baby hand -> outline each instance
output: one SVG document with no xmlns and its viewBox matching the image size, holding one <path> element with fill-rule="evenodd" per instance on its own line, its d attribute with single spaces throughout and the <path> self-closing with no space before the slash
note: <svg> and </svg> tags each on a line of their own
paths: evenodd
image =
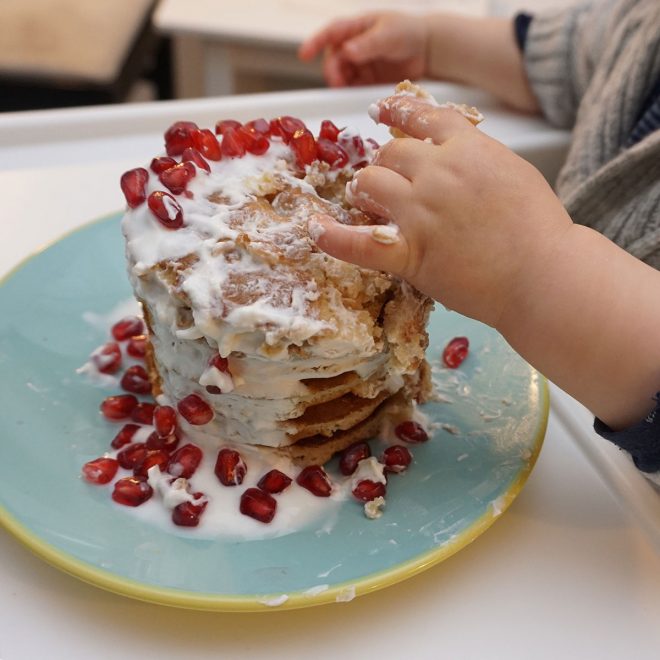
<svg viewBox="0 0 660 660">
<path fill-rule="evenodd" d="M 496 327 L 510 300 L 519 299 L 523 287 L 532 292 L 534 279 L 572 221 L 542 175 L 531 165 L 497 141 L 485 135 L 455 110 L 428 105 L 410 96 L 393 96 L 378 103 L 379 121 L 402 131 L 411 138 L 393 139 L 380 149 L 373 163 L 356 174 L 346 188 L 349 201 L 363 210 L 396 225 L 398 232 L 375 225 L 370 229 L 339 224 L 327 216 L 315 216 L 310 222 L 310 231 L 321 249 L 336 257 L 364 267 L 389 271 L 407 280 L 417 288 L 452 309 Z"/>
</svg>

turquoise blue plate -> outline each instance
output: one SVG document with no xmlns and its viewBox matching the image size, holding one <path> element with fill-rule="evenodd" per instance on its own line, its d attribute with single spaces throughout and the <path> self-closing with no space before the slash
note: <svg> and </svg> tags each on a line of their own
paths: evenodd
<svg viewBox="0 0 660 660">
<path fill-rule="evenodd" d="M 319 533 L 314 525 L 292 534 L 265 540 L 243 541 L 195 538 L 147 524 L 111 503 L 110 498 L 85 484 L 79 477 L 81 464 L 107 450 L 108 427 L 98 413 L 99 390 L 90 387 L 74 372 L 105 336 L 81 320 L 84 312 L 103 314 L 131 295 L 125 273 L 118 214 L 77 230 L 25 262 L 6 277 L 0 287 L 0 399 L 2 410 L 2 438 L 0 442 L 0 522 L 39 556 L 59 568 L 94 585 L 138 599 L 180 607 L 225 611 L 258 611 L 272 607 L 297 608 L 344 600 L 399 582 L 449 557 L 483 533 L 520 492 L 541 448 L 548 416 L 548 391 L 544 380 L 491 329 L 453 313 L 437 310 L 431 318 L 429 358 L 444 401 L 423 406 L 435 429 L 433 439 L 415 447 L 415 462 L 406 474 L 390 480 L 386 513 L 379 520 L 368 520 L 354 502 L 345 502 L 330 533 Z M 448 339 L 461 334 L 470 338 L 470 355 L 458 370 L 441 369 L 439 356 Z"/>
</svg>

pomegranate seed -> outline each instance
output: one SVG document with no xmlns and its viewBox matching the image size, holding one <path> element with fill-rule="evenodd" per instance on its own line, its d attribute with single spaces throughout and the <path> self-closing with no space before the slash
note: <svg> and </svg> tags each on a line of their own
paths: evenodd
<svg viewBox="0 0 660 660">
<path fill-rule="evenodd" d="M 203 455 L 202 451 L 198 446 L 191 444 L 186 444 L 179 448 L 172 454 L 167 467 L 167 471 L 175 477 L 182 477 L 188 479 L 194 474 L 202 460 Z"/>
<path fill-rule="evenodd" d="M 148 206 L 152 212 L 163 226 L 169 229 L 177 229 L 183 226 L 183 216 L 181 207 L 171 194 L 161 191 L 157 191 L 150 194 L 148 198 Z"/>
<path fill-rule="evenodd" d="M 131 418 L 134 422 L 145 425 L 151 425 L 153 422 L 153 417 L 156 404 L 145 402 L 140 402 L 135 406 L 131 412 Z"/>
<path fill-rule="evenodd" d="M 124 341 L 134 336 L 144 334 L 144 325 L 142 320 L 136 316 L 128 316 L 123 318 L 112 326 L 111 331 L 113 337 L 118 341 Z"/>
<path fill-rule="evenodd" d="M 385 465 L 385 471 L 390 472 L 399 473 L 404 471 L 409 466 L 412 461 L 412 456 L 410 452 L 405 446 L 399 445 L 393 445 L 386 448 L 381 458 L 381 462 Z"/>
<path fill-rule="evenodd" d="M 122 356 L 118 344 L 112 342 L 108 342 L 94 351 L 91 356 L 91 360 L 99 372 L 106 374 L 112 374 L 117 372 L 121 365 Z"/>
<path fill-rule="evenodd" d="M 218 395 L 222 394 L 222 390 L 218 387 L 216 386 L 210 385 L 205 387 L 206 391 L 210 394 L 214 395 Z"/>
<path fill-rule="evenodd" d="M 200 130 L 196 123 L 185 121 L 178 121 L 168 128 L 164 135 L 166 150 L 168 156 L 174 156 L 181 155 L 186 148 L 194 146 L 192 136 L 195 131 Z"/>
<path fill-rule="evenodd" d="M 117 472 L 119 465 L 116 459 L 101 457 L 85 463 L 82 469 L 82 474 L 85 480 L 90 483 L 99 484 L 107 484 L 113 479 Z"/>
<path fill-rule="evenodd" d="M 367 502 L 372 500 L 380 496 L 385 496 L 386 492 L 385 484 L 368 480 L 360 480 L 352 491 L 353 495 L 360 501 Z"/>
<path fill-rule="evenodd" d="M 332 142 L 337 142 L 338 136 L 340 131 L 332 121 L 328 120 L 322 120 L 319 133 L 319 138 L 323 138 Z"/>
<path fill-rule="evenodd" d="M 151 160 L 150 169 L 157 174 L 159 174 L 168 169 L 176 165 L 177 161 L 174 159 L 169 157 L 156 157 Z"/>
<path fill-rule="evenodd" d="M 309 491 L 316 496 L 321 497 L 329 497 L 332 490 L 332 486 L 325 471 L 319 465 L 312 465 L 304 468 L 299 474 L 296 479 L 296 483 Z"/>
<path fill-rule="evenodd" d="M 151 392 L 151 385 L 147 371 L 142 365 L 133 365 L 126 370 L 120 382 L 121 387 L 125 390 L 137 394 L 147 394 Z"/>
<path fill-rule="evenodd" d="M 129 423 L 124 425 L 111 442 L 111 448 L 118 449 L 131 442 L 134 435 L 140 427 L 139 425 Z"/>
<path fill-rule="evenodd" d="M 237 451 L 228 448 L 224 448 L 219 451 L 214 470 L 216 475 L 222 484 L 226 486 L 234 486 L 242 483 L 247 471 L 247 467 L 241 456 Z"/>
<path fill-rule="evenodd" d="M 342 168 L 348 164 L 349 160 L 348 155 L 344 149 L 336 143 L 324 138 L 320 138 L 317 142 L 317 149 L 319 159 L 327 163 L 333 167 Z"/>
<path fill-rule="evenodd" d="M 210 166 L 200 152 L 196 149 L 190 147 L 185 149 L 182 155 L 182 161 L 189 161 L 195 163 L 199 168 L 203 169 L 207 172 L 211 172 Z"/>
<path fill-rule="evenodd" d="M 366 141 L 375 150 L 376 150 L 380 149 L 380 145 L 377 141 L 372 138 L 367 138 Z"/>
<path fill-rule="evenodd" d="M 162 172 L 159 176 L 160 181 L 174 194 L 180 194 L 185 191 L 190 180 L 196 176 L 196 167 L 190 162 L 184 161 Z"/>
<path fill-rule="evenodd" d="M 135 507 L 141 505 L 153 495 L 153 490 L 145 478 L 132 476 L 119 479 L 115 484 L 111 499 L 122 505 Z"/>
<path fill-rule="evenodd" d="M 274 517 L 277 506 L 276 500 L 268 493 L 258 488 L 247 488 L 241 496 L 240 503 L 240 512 L 263 523 L 270 523 Z"/>
<path fill-rule="evenodd" d="M 156 465 L 159 467 L 161 472 L 164 472 L 169 461 L 170 457 L 169 452 L 163 449 L 148 451 L 143 461 L 134 468 L 134 475 L 146 477 L 150 468 Z"/>
<path fill-rule="evenodd" d="M 244 126 L 245 130 L 246 130 L 252 133 L 257 133 L 267 137 L 270 133 L 270 126 L 268 121 L 263 118 L 259 118 L 246 123 Z"/>
<path fill-rule="evenodd" d="M 212 131 L 208 129 L 203 129 L 193 133 L 193 147 L 197 149 L 204 157 L 210 160 L 217 161 L 221 159 L 222 155 L 221 149 L 218 140 Z"/>
<path fill-rule="evenodd" d="M 464 361 L 468 354 L 469 348 L 469 340 L 465 337 L 455 337 L 444 348 L 442 356 L 442 360 L 445 366 L 453 369 L 458 367 Z"/>
<path fill-rule="evenodd" d="M 142 204 L 146 198 L 146 186 L 149 176 L 148 170 L 142 168 L 136 168 L 126 172 L 121 176 L 120 185 L 122 191 L 130 208 L 134 208 Z"/>
<path fill-rule="evenodd" d="M 224 357 L 220 356 L 220 354 L 215 354 L 209 361 L 209 366 L 212 366 L 222 372 L 230 374 L 228 359 Z"/>
<path fill-rule="evenodd" d="M 153 431 L 146 440 L 146 445 L 149 450 L 165 450 L 169 452 L 173 451 L 176 448 L 180 441 L 178 434 L 174 433 L 168 436 L 160 436 L 157 432 Z"/>
<path fill-rule="evenodd" d="M 371 451 L 369 445 L 365 442 L 355 442 L 341 452 L 339 463 L 339 467 L 342 474 L 347 475 L 353 474 L 357 468 L 359 461 L 371 457 Z"/>
<path fill-rule="evenodd" d="M 298 131 L 302 131 L 306 130 L 306 126 L 300 119 L 289 116 L 282 116 L 275 119 L 271 120 L 269 127 L 271 135 L 278 136 L 287 144 L 290 142 L 294 134 Z"/>
<path fill-rule="evenodd" d="M 109 420 L 122 420 L 127 418 L 138 404 L 137 398 L 133 395 L 116 395 L 105 398 L 101 404 L 100 409 L 103 415 Z"/>
<path fill-rule="evenodd" d="M 311 132 L 306 128 L 295 133 L 291 139 L 290 145 L 296 156 L 296 162 L 301 167 L 312 163 L 317 157 L 317 148 L 315 139 Z"/>
<path fill-rule="evenodd" d="M 359 158 L 364 158 L 366 153 L 363 140 L 359 135 L 345 135 L 339 137 L 339 142 L 348 153 L 353 152 Z"/>
<path fill-rule="evenodd" d="M 410 421 L 405 421 L 399 424 L 395 427 L 395 434 L 403 441 L 413 444 L 417 444 L 425 442 L 428 440 L 428 435 L 422 426 L 415 421 L 409 420 Z"/>
<path fill-rule="evenodd" d="M 164 437 L 169 436 L 175 432 L 177 424 L 177 417 L 175 409 L 170 406 L 165 405 L 163 406 L 157 406 L 154 412 L 154 426 L 159 436 Z"/>
<path fill-rule="evenodd" d="M 246 148 L 237 129 L 229 128 L 224 131 L 221 148 L 223 155 L 231 158 L 244 156 L 246 152 Z"/>
<path fill-rule="evenodd" d="M 262 155 L 269 149 L 270 143 L 266 136 L 255 132 L 251 132 L 244 127 L 236 129 L 238 136 L 248 152 L 257 155 Z"/>
<path fill-rule="evenodd" d="M 173 523 L 179 526 L 190 527 L 195 527 L 199 524 L 200 518 L 207 506 L 208 501 L 202 498 L 201 494 L 195 494 L 200 496 L 193 502 L 184 502 L 176 506 L 172 512 L 172 519 Z"/>
<path fill-rule="evenodd" d="M 266 492 L 273 494 L 277 494 L 288 488 L 292 481 L 292 479 L 277 469 L 272 469 L 261 478 L 257 484 L 258 488 Z"/>
<path fill-rule="evenodd" d="M 147 335 L 138 335 L 129 339 L 126 348 L 126 352 L 132 357 L 137 359 L 141 359 L 145 357 L 146 351 Z"/>
<path fill-rule="evenodd" d="M 206 424 L 212 420 L 214 416 L 213 410 L 205 400 L 200 396 L 196 394 L 191 394 L 178 402 L 177 407 L 178 411 L 184 418 L 189 423 L 193 425 L 202 425 Z"/>
<path fill-rule="evenodd" d="M 221 120 L 216 123 L 215 132 L 217 134 L 224 135 L 227 130 L 240 128 L 243 125 L 239 122 L 231 119 Z"/>
<path fill-rule="evenodd" d="M 131 443 L 119 451 L 117 455 L 117 460 L 122 467 L 129 470 L 133 470 L 141 465 L 148 453 L 148 450 L 145 443 Z"/>
</svg>

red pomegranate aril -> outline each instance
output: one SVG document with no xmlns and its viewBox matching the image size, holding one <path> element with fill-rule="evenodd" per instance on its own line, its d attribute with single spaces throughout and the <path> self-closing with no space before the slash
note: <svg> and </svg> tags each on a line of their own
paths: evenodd
<svg viewBox="0 0 660 660">
<path fill-rule="evenodd" d="M 146 353 L 147 335 L 138 335 L 129 339 L 126 346 L 126 350 L 127 354 L 136 359 L 143 359 Z"/>
<path fill-rule="evenodd" d="M 240 512 L 245 515 L 253 518 L 262 523 L 270 523 L 274 517 L 277 507 L 277 502 L 270 494 L 258 488 L 247 488 L 241 496 L 240 503 Z"/>
<path fill-rule="evenodd" d="M 398 424 L 395 428 L 395 433 L 399 439 L 412 444 L 417 444 L 425 442 L 428 440 L 428 435 L 422 426 L 417 422 L 410 420 Z"/>
<path fill-rule="evenodd" d="M 442 362 L 446 367 L 454 369 L 461 365 L 468 355 L 469 349 L 469 340 L 465 337 L 455 337 L 444 348 L 442 356 Z"/>
<path fill-rule="evenodd" d="M 315 139 L 311 132 L 306 128 L 295 133 L 291 139 L 290 145 L 296 156 L 296 162 L 301 167 L 311 164 L 317 157 L 317 148 Z"/>
<path fill-rule="evenodd" d="M 191 394 L 178 402 L 177 407 L 179 413 L 186 421 L 192 425 L 202 425 L 206 424 L 212 420 L 214 416 L 213 410 L 205 400 L 200 396 L 196 394 Z"/>
<path fill-rule="evenodd" d="M 159 436 L 166 437 L 174 433 L 177 427 L 177 416 L 176 411 L 173 407 L 166 405 L 161 406 L 157 406 L 154 412 L 154 426 Z"/>
<path fill-rule="evenodd" d="M 237 129 L 239 139 L 240 139 L 248 152 L 257 155 L 262 155 L 269 149 L 270 143 L 267 137 L 259 133 L 251 132 L 244 127 Z"/>
<path fill-rule="evenodd" d="M 304 468 L 299 474 L 296 479 L 296 483 L 309 491 L 316 496 L 321 497 L 329 497 L 332 491 L 332 486 L 326 473 L 321 466 L 313 465 Z"/>
<path fill-rule="evenodd" d="M 92 362 L 99 372 L 106 374 L 113 374 L 117 372 L 121 365 L 122 357 L 119 345 L 113 342 L 108 342 L 95 350 L 90 357 Z"/>
<path fill-rule="evenodd" d="M 264 474 L 257 484 L 258 488 L 264 491 L 272 494 L 276 494 L 280 493 L 287 488 L 292 483 L 292 479 L 277 469 L 273 469 Z"/>
<path fill-rule="evenodd" d="M 182 477 L 188 479 L 194 474 L 202 460 L 203 454 L 201 449 L 197 446 L 189 443 L 180 447 L 172 454 L 168 463 L 167 470 L 174 477 Z"/>
<path fill-rule="evenodd" d="M 209 360 L 209 365 L 214 367 L 220 371 L 226 373 L 230 373 L 228 359 L 217 354 Z"/>
<path fill-rule="evenodd" d="M 100 409 L 103 415 L 109 420 L 115 421 L 125 419 L 129 417 L 134 409 L 138 404 L 137 398 L 131 394 L 125 395 L 118 395 L 107 397 L 101 404 Z"/>
<path fill-rule="evenodd" d="M 240 454 L 234 449 L 224 448 L 219 451 L 216 461 L 214 472 L 222 484 L 226 486 L 233 486 L 241 484 L 247 472 L 247 467 Z"/>
<path fill-rule="evenodd" d="M 122 505 L 135 507 L 141 505 L 153 496 L 153 490 L 145 478 L 132 476 L 119 479 L 115 484 L 111 499 Z"/>
<path fill-rule="evenodd" d="M 317 142 L 317 150 L 319 159 L 338 169 L 342 168 L 348 164 L 349 160 L 348 154 L 346 152 L 341 146 L 325 138 L 320 138 Z"/>
<path fill-rule="evenodd" d="M 353 474 L 357 468 L 359 461 L 371 457 L 371 451 L 369 446 L 366 442 L 360 441 L 352 444 L 341 452 L 339 462 L 339 468 L 342 474 L 347 476 Z"/>
<path fill-rule="evenodd" d="M 397 473 L 404 472 L 412 461 L 412 456 L 409 450 L 405 447 L 401 445 L 392 445 L 385 449 L 381 458 L 381 462 L 385 465 L 385 471 Z"/>
<path fill-rule="evenodd" d="M 111 447 L 115 449 L 120 449 L 131 442 L 132 442 L 133 437 L 140 427 L 139 425 L 130 423 L 124 425 L 111 442 Z"/>
<path fill-rule="evenodd" d="M 269 123 L 266 119 L 262 118 L 257 118 L 259 119 L 252 120 L 243 125 L 248 132 L 260 134 L 267 137 L 270 133 L 270 127 Z"/>
<path fill-rule="evenodd" d="M 380 145 L 375 139 L 371 138 L 367 138 L 366 141 L 374 150 L 378 150 L 380 147 Z"/>
<path fill-rule="evenodd" d="M 223 393 L 221 389 L 216 386 L 210 385 L 205 387 L 205 390 L 210 394 L 215 395 L 219 395 Z"/>
<path fill-rule="evenodd" d="M 115 340 L 120 341 L 126 340 L 134 336 L 144 334 L 144 325 L 142 320 L 136 316 L 127 316 L 114 324 L 111 329 L 111 333 Z"/>
<path fill-rule="evenodd" d="M 338 136 L 340 131 L 332 121 L 328 120 L 322 120 L 319 133 L 319 138 L 323 138 L 332 142 L 337 142 Z"/>
<path fill-rule="evenodd" d="M 243 125 L 239 122 L 231 119 L 226 120 L 222 120 L 217 122 L 215 128 L 215 133 L 224 136 L 225 132 L 230 129 L 238 129 Z"/>
<path fill-rule="evenodd" d="M 105 457 L 101 457 L 85 463 L 82 469 L 82 475 L 87 482 L 100 485 L 109 483 L 113 479 L 117 472 L 119 465 L 116 459 Z"/>
<path fill-rule="evenodd" d="M 145 368 L 140 365 L 133 365 L 127 369 L 121 379 L 120 384 L 123 389 L 129 392 L 137 394 L 147 394 L 151 392 L 151 385 L 148 374 Z"/>
<path fill-rule="evenodd" d="M 182 160 L 192 162 L 200 168 L 210 173 L 211 169 L 209 164 L 199 151 L 197 149 L 189 147 L 185 149 L 182 155 Z"/>
<path fill-rule="evenodd" d="M 196 176 L 196 168 L 190 161 L 183 161 L 182 162 L 162 172 L 159 176 L 160 181 L 174 194 L 180 194 L 185 191 L 190 180 Z"/>
<path fill-rule="evenodd" d="M 290 116 L 282 116 L 275 119 L 271 120 L 269 127 L 271 135 L 275 135 L 281 137 L 284 142 L 288 144 L 296 132 L 306 130 L 305 124 L 298 118 Z"/>
<path fill-rule="evenodd" d="M 146 445 L 149 450 L 164 450 L 171 452 L 176 448 L 180 441 L 178 434 L 174 433 L 168 436 L 161 436 L 155 431 L 149 435 L 146 441 Z"/>
<path fill-rule="evenodd" d="M 221 160 L 222 154 L 218 140 L 212 131 L 208 129 L 204 129 L 194 132 L 192 136 L 193 142 L 193 147 L 195 148 L 207 159 L 215 161 Z"/>
<path fill-rule="evenodd" d="M 174 156 L 181 155 L 186 148 L 193 146 L 193 132 L 200 130 L 196 123 L 186 121 L 178 121 L 168 128 L 164 135 L 166 150 L 168 156 Z"/>
<path fill-rule="evenodd" d="M 140 442 L 141 443 L 131 443 L 119 451 L 117 455 L 117 460 L 123 469 L 133 470 L 137 467 L 142 464 L 149 451 L 144 443 Z"/>
<path fill-rule="evenodd" d="M 223 156 L 232 158 L 245 156 L 246 148 L 237 129 L 229 128 L 223 133 L 221 148 Z"/>
<path fill-rule="evenodd" d="M 194 502 L 184 502 L 176 506 L 172 512 L 172 520 L 175 525 L 186 527 L 194 527 L 198 526 L 201 516 L 208 504 L 208 501 L 199 496 Z"/>
<path fill-rule="evenodd" d="M 148 451 L 142 462 L 134 468 L 134 476 L 140 476 L 147 477 L 149 469 L 154 466 L 158 466 L 161 472 L 165 471 L 170 458 L 169 452 L 163 449 Z"/>
<path fill-rule="evenodd" d="M 170 157 L 164 156 L 166 157 L 157 157 L 153 158 L 150 165 L 150 169 L 157 174 L 159 174 L 168 169 L 176 165 L 177 161 Z"/>
<path fill-rule="evenodd" d="M 362 138 L 358 135 L 354 135 L 356 136 L 352 136 L 351 141 L 354 149 L 359 157 L 364 157 L 366 152 Z"/>
<path fill-rule="evenodd" d="M 148 402 L 139 402 L 133 409 L 131 412 L 131 418 L 134 422 L 145 425 L 151 425 L 153 422 L 153 416 L 156 405 Z"/>
<path fill-rule="evenodd" d="M 356 499 L 365 502 L 371 501 L 377 497 L 385 496 L 386 492 L 386 487 L 384 483 L 367 480 L 360 480 L 353 489 L 352 493 Z"/>
<path fill-rule="evenodd" d="M 120 185 L 122 191 L 130 208 L 135 208 L 144 202 L 146 198 L 146 186 L 149 176 L 148 170 L 142 168 L 136 168 L 126 172 L 121 176 Z"/>
<path fill-rule="evenodd" d="M 177 229 L 183 226 L 183 215 L 181 207 L 172 195 L 163 191 L 155 191 L 149 195 L 147 202 L 150 209 L 161 224 L 168 229 Z"/>
</svg>

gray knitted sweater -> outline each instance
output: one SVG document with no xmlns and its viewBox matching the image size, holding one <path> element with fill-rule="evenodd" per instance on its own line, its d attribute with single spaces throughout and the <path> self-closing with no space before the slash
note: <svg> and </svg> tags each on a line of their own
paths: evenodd
<svg viewBox="0 0 660 660">
<path fill-rule="evenodd" d="M 626 147 L 626 142 L 638 118 L 644 102 L 653 86 L 660 78 L 660 0 L 596 0 L 568 9 L 535 15 L 526 38 L 524 62 L 529 81 L 547 119 L 557 126 L 573 129 L 572 141 L 566 162 L 558 177 L 556 189 L 573 220 L 597 230 L 640 259 L 660 270 L 660 130 L 654 131 L 632 147 Z"/>
</svg>

